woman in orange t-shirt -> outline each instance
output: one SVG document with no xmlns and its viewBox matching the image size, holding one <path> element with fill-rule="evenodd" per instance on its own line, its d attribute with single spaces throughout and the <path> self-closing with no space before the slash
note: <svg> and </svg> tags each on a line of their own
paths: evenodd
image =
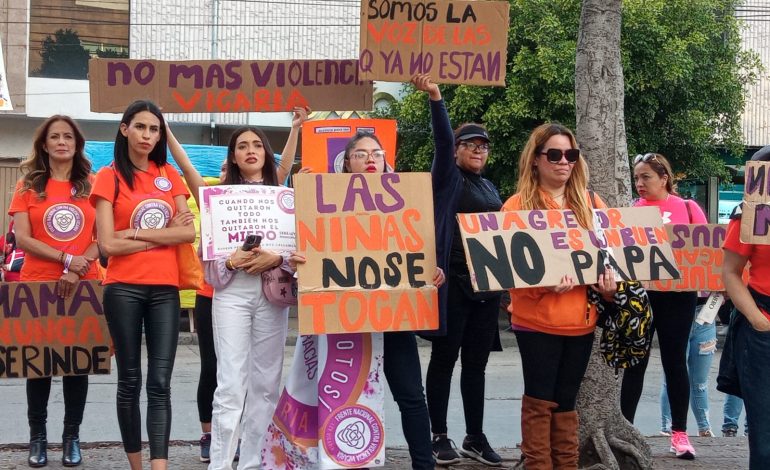
<svg viewBox="0 0 770 470">
<path fill-rule="evenodd" d="M 524 389 L 522 400 L 522 458 L 526 469 L 578 468 L 578 416 L 576 410 L 576 397 L 591 354 L 597 316 L 595 306 L 588 303 L 587 286 L 576 285 L 571 276 L 565 274 L 559 285 L 553 287 L 510 289 L 511 301 L 512 327 L 516 335 L 522 362 Z M 577 223 L 587 229 L 593 228 L 592 204 L 604 208 L 603 202 L 597 198 L 591 203 L 587 189 L 588 169 L 571 131 L 559 123 L 545 123 L 532 132 L 519 160 L 518 192 L 506 201 L 502 210 L 571 210 Z M 607 268 L 594 288 L 609 302 L 617 289 L 612 268 Z"/>
<path fill-rule="evenodd" d="M 97 272 L 94 260 L 99 253 L 93 238 L 95 213 L 88 201 L 92 183 L 90 174 L 91 166 L 83 152 L 85 140 L 79 128 L 70 117 L 55 115 L 46 120 L 38 129 L 34 138 L 32 154 L 21 166 L 24 176 L 18 181 L 9 210 L 13 218 L 18 247 L 26 252 L 25 261 L 20 274 L 20 281 L 58 281 L 57 292 L 62 297 L 69 297 L 80 279 L 97 279 Z M 79 445 L 79 430 L 87 397 L 88 375 L 63 376 L 64 401 L 65 405 L 62 463 L 67 466 L 79 466 L 82 460 Z M 47 407 L 52 378 L 27 379 L 26 385 L 30 433 L 29 466 L 38 467 L 47 465 L 46 436 Z"/>
<path fill-rule="evenodd" d="M 142 380 L 141 367 L 141 333 L 144 326 L 148 355 L 147 392 L 148 406 L 147 427 L 152 470 L 165 469 L 168 465 L 168 444 L 171 420 L 170 383 L 178 340 L 180 307 L 178 288 L 179 282 L 176 245 L 192 242 L 195 238 L 194 217 L 187 205 L 188 192 L 178 172 L 167 163 L 165 122 L 159 108 L 150 101 L 136 101 L 129 106 L 122 117 L 115 143 L 113 166 L 99 170 L 90 199 L 96 209 L 99 244 L 103 254 L 109 257 L 105 280 L 104 298 L 105 314 L 114 345 L 118 376 L 117 407 L 119 424 L 125 450 L 132 470 L 141 470 L 141 423 L 139 401 Z"/>
</svg>

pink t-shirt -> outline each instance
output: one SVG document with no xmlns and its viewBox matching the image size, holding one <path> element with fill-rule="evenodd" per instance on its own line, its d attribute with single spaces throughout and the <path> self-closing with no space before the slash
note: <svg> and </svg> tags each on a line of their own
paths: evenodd
<svg viewBox="0 0 770 470">
<path fill-rule="evenodd" d="M 651 206 L 659 208 L 664 224 L 708 224 L 707 218 L 697 202 L 690 200 L 685 200 L 677 196 L 670 194 L 667 198 L 662 200 L 652 201 L 641 198 L 636 201 L 634 207 L 640 207 Z M 690 210 L 688 215 L 688 205 Z"/>
</svg>

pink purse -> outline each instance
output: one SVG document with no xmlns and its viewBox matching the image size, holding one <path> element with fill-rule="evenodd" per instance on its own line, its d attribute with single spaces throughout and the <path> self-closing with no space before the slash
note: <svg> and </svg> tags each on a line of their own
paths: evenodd
<svg viewBox="0 0 770 470">
<path fill-rule="evenodd" d="M 284 270 L 280 267 L 276 267 L 261 273 L 262 279 L 262 289 L 265 296 L 268 301 L 277 306 L 283 307 L 296 306 L 298 303 L 298 286 L 297 279 L 290 273 Z"/>
</svg>

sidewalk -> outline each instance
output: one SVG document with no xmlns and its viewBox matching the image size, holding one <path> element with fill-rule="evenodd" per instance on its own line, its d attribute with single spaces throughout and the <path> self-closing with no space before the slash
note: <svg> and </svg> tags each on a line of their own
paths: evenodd
<svg viewBox="0 0 770 470">
<path fill-rule="evenodd" d="M 646 440 L 654 450 L 654 469 L 710 469 L 719 470 L 748 468 L 747 456 L 748 451 L 746 438 L 690 438 L 698 453 L 696 460 L 690 461 L 676 459 L 668 451 L 668 439 L 663 437 L 651 437 Z M 87 469 L 110 469 L 125 468 L 127 462 L 121 446 L 117 443 L 84 444 L 84 465 L 78 468 Z M 186 470 L 205 470 L 206 465 L 198 461 L 198 451 L 197 442 L 174 441 L 170 451 L 170 468 Z M 13 445 L 0 445 L 0 469 L 29 469 L 26 463 L 27 451 L 23 446 Z M 394 447 L 386 450 L 387 462 L 383 468 L 387 470 L 406 470 L 410 468 L 408 453 L 403 447 Z M 50 462 L 47 468 L 56 469 L 64 468 L 60 462 L 60 447 L 49 446 L 49 456 Z M 438 468 L 449 468 L 453 470 L 476 470 L 491 468 L 468 460 L 467 463 Z M 500 449 L 505 460 L 503 468 L 512 468 L 515 462 L 514 457 L 519 455 L 518 450 L 508 449 Z M 149 458 L 148 450 L 144 450 L 145 458 Z"/>
</svg>

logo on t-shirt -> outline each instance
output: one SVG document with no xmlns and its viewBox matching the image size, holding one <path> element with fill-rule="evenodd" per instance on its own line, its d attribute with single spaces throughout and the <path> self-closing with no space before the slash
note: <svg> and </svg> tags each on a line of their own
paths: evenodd
<svg viewBox="0 0 770 470">
<path fill-rule="evenodd" d="M 153 229 L 157 229 L 164 228 L 171 219 L 172 208 L 167 202 L 157 199 L 149 199 L 142 202 L 135 208 L 131 217 L 132 228 Z"/>
<path fill-rule="evenodd" d="M 70 241 L 79 236 L 82 230 L 84 222 L 84 215 L 81 209 L 75 205 L 66 203 L 62 203 L 53 205 L 47 209 L 43 217 L 45 230 L 50 237 L 58 241 Z"/>
<path fill-rule="evenodd" d="M 157 188 L 162 191 L 167 192 L 171 190 L 172 186 L 172 184 L 169 179 L 166 178 L 162 176 L 160 176 L 155 178 L 154 183 Z"/>
</svg>

